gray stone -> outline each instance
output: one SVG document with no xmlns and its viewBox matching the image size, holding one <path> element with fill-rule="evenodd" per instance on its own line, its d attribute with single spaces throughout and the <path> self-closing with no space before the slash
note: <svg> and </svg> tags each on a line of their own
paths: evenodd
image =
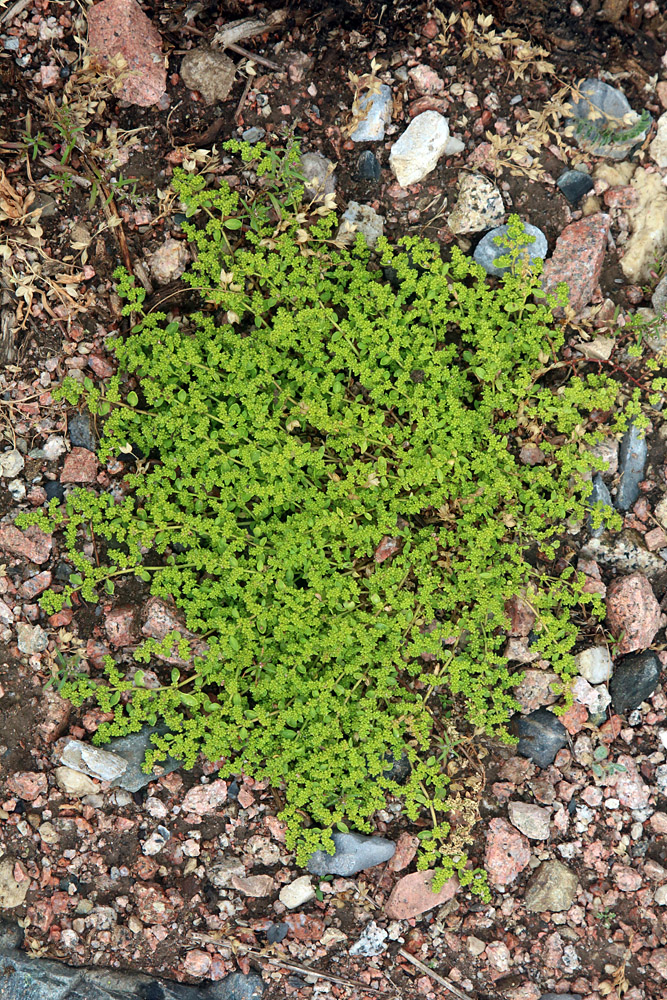
<svg viewBox="0 0 667 1000">
<path fill-rule="evenodd" d="M 473 256 L 475 261 L 483 267 L 488 274 L 495 276 L 502 276 L 510 271 L 510 267 L 497 267 L 494 261 L 508 251 L 496 242 L 497 238 L 505 235 L 509 229 L 508 224 L 496 228 L 485 234 L 477 246 Z M 523 248 L 523 257 L 528 259 L 530 263 L 538 259 L 544 259 L 548 251 L 548 246 L 546 238 L 543 232 L 533 225 L 524 223 L 524 232 L 534 237 L 534 242 Z"/>
<path fill-rule="evenodd" d="M 657 314 L 667 311 L 667 274 L 661 278 L 652 295 L 651 301 L 653 308 Z"/>
<path fill-rule="evenodd" d="M 242 134 L 242 140 L 252 145 L 253 145 L 262 140 L 266 134 L 266 130 L 257 126 L 252 126 L 244 131 Z"/>
<path fill-rule="evenodd" d="M 592 489 L 587 499 L 588 506 L 592 508 L 601 503 L 608 512 L 613 512 L 612 500 L 611 495 L 607 486 L 599 473 L 593 475 L 592 485 Z M 600 538 L 606 529 L 604 520 L 596 529 L 593 525 L 593 516 L 589 515 L 587 521 L 588 527 L 591 537 L 596 538 Z"/>
<path fill-rule="evenodd" d="M 229 975 L 218 982 L 213 984 L 207 989 L 206 996 L 212 1000 L 258 1000 L 262 997 L 265 987 L 261 977 L 252 973 L 247 975 L 237 972 Z M 201 992 L 197 995 L 201 999 Z"/>
<path fill-rule="evenodd" d="M 386 779 L 394 781 L 400 785 L 404 784 L 409 778 L 412 768 L 407 754 L 402 754 L 400 758 L 396 759 L 390 752 L 385 755 L 385 760 L 390 764 L 389 768 L 382 772 L 382 776 Z"/>
<path fill-rule="evenodd" d="M 187 52 L 182 59 L 180 69 L 180 75 L 186 87 L 201 94 L 206 104 L 212 104 L 218 101 L 224 101 L 229 94 L 234 80 L 236 70 L 233 61 L 223 53 L 206 47 L 201 47 Z"/>
<path fill-rule="evenodd" d="M 119 778 L 113 781 L 111 785 L 123 788 L 131 792 L 136 792 L 160 776 L 182 768 L 182 763 L 169 756 L 165 760 L 154 766 L 152 774 L 147 774 L 141 770 L 147 751 L 153 747 L 150 738 L 153 734 L 166 735 L 170 730 L 164 725 L 153 727 L 144 726 L 139 732 L 111 740 L 105 747 L 109 751 L 125 759 L 127 763 L 127 769 Z"/>
<path fill-rule="evenodd" d="M 638 707 L 651 696 L 659 682 L 662 666 L 657 654 L 649 650 L 638 653 L 632 653 L 616 661 L 610 687 L 613 709 L 620 714 L 624 714 Z"/>
<path fill-rule="evenodd" d="M 357 833 L 334 833 L 332 837 L 335 847 L 334 856 L 320 850 L 315 852 L 308 861 L 307 870 L 314 874 L 321 876 L 332 874 L 347 877 L 390 860 L 395 852 L 395 844 L 381 837 L 372 837 Z"/>
<path fill-rule="evenodd" d="M 60 761 L 63 765 L 103 781 L 112 781 L 124 774 L 127 769 L 127 761 L 118 755 L 83 742 L 76 740 L 71 740 L 65 747 L 60 755 Z"/>
<path fill-rule="evenodd" d="M 369 150 L 365 150 L 360 155 L 357 164 L 357 172 L 359 177 L 364 180 L 379 180 L 381 175 L 381 166 L 377 158 L 373 152 Z"/>
<path fill-rule="evenodd" d="M 565 994 L 548 993 L 541 996 L 540 1000 L 583 1000 L 582 995 L 569 993 Z"/>
<path fill-rule="evenodd" d="M 303 155 L 300 162 L 300 169 L 306 181 L 305 186 L 305 193 L 308 198 L 315 200 L 323 200 L 326 195 L 335 192 L 336 176 L 334 172 L 334 164 L 324 156 L 318 153 L 311 152 Z"/>
<path fill-rule="evenodd" d="M 577 875 L 569 868 L 558 861 L 547 861 L 540 866 L 531 881 L 524 899 L 524 906 L 531 912 L 562 912 L 568 910 L 574 901 L 578 885 Z"/>
<path fill-rule="evenodd" d="M 665 572 L 665 563 L 658 554 L 649 552 L 642 544 L 642 536 L 631 529 L 627 529 L 618 534 L 611 534 L 602 538 L 592 538 L 581 548 L 580 556 L 586 559 L 593 559 L 606 568 L 612 568 L 623 574 L 629 574 L 637 571 L 642 572 L 652 581 L 660 578 Z"/>
<path fill-rule="evenodd" d="M 353 244 L 356 239 L 357 233 L 361 233 L 370 249 L 375 246 L 379 237 L 383 235 L 384 218 L 377 213 L 371 206 L 359 204 L 355 201 L 350 201 L 346 210 L 341 217 L 341 223 L 336 238 L 338 242 L 346 245 Z"/>
<path fill-rule="evenodd" d="M 85 413 L 75 413 L 68 419 L 68 436 L 73 447 L 81 447 L 94 452 L 96 451 L 96 440 L 92 425 L 91 417 Z"/>
<path fill-rule="evenodd" d="M 623 139 L 622 134 L 640 117 L 631 107 L 623 93 L 617 88 L 612 87 L 596 78 L 590 78 L 577 85 L 582 97 L 569 102 L 575 128 L 574 139 L 580 147 L 593 155 L 606 157 L 616 160 L 623 160 L 634 146 L 641 144 L 647 133 L 651 123 L 650 118 L 645 130 L 634 138 Z M 620 138 L 610 141 L 601 134 L 606 130 L 618 134 Z"/>
<path fill-rule="evenodd" d="M 359 110 L 356 116 L 357 122 L 356 127 L 349 137 L 355 142 L 380 141 L 385 137 L 385 126 L 391 122 L 393 100 L 390 86 L 382 83 L 377 92 L 364 95 L 359 99 Z"/>
<path fill-rule="evenodd" d="M 550 810 L 532 803 L 518 801 L 508 803 L 508 811 L 509 819 L 513 826 L 530 839 L 537 840 L 548 840 L 550 832 Z"/>
<path fill-rule="evenodd" d="M 644 432 L 637 429 L 633 422 L 623 436 L 621 441 L 619 467 L 620 479 L 614 506 L 620 511 L 625 512 L 632 507 L 639 497 L 639 483 L 643 480 L 647 458 L 647 445 Z"/>
<path fill-rule="evenodd" d="M 569 744 L 567 730 L 553 713 L 544 708 L 540 708 L 527 715 L 516 714 L 511 718 L 509 728 L 511 733 L 520 739 L 515 749 L 520 755 L 528 758 L 540 767 L 545 768 L 552 764 L 558 751 Z"/>
<path fill-rule="evenodd" d="M 594 187 L 594 183 L 589 175 L 581 171 L 573 170 L 565 170 L 558 178 L 556 182 L 559 188 L 563 194 L 571 204 L 577 204 L 585 194 L 589 193 Z"/>
</svg>

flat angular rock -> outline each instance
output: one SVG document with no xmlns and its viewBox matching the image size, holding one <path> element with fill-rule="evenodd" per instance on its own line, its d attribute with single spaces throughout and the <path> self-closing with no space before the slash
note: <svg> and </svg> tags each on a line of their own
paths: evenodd
<svg viewBox="0 0 667 1000">
<path fill-rule="evenodd" d="M 12 524 L 3 524 L 0 528 L 0 551 L 15 555 L 25 556 L 28 560 L 38 564 L 46 562 L 50 556 L 52 545 L 52 535 L 43 533 L 37 526 L 33 525 L 22 531 Z"/>
<path fill-rule="evenodd" d="M 182 59 L 180 70 L 180 76 L 188 89 L 200 93 L 207 105 L 226 100 L 229 95 L 234 80 L 236 69 L 231 59 L 222 52 L 206 47 L 202 47 L 188 51 Z"/>
<path fill-rule="evenodd" d="M 606 253 L 610 222 L 610 217 L 602 212 L 572 223 L 564 228 L 557 240 L 553 254 L 545 264 L 542 279 L 543 287 L 546 293 L 555 293 L 557 285 L 562 282 L 567 284 L 569 292 L 569 304 L 576 316 L 590 302 L 598 288 L 599 279 Z"/>
<path fill-rule="evenodd" d="M 498 245 L 496 239 L 505 235 L 509 229 L 508 225 L 504 225 L 495 228 L 484 235 L 474 251 L 473 257 L 475 261 L 483 267 L 488 274 L 495 276 L 501 276 L 509 272 L 511 268 L 496 266 L 495 260 L 508 252 L 505 248 Z M 543 232 L 533 225 L 524 223 L 524 231 L 534 238 L 534 242 L 523 248 L 523 256 L 531 263 L 536 260 L 545 258 L 548 251 L 548 246 L 546 238 Z"/>
<path fill-rule="evenodd" d="M 315 852 L 308 861 L 307 871 L 320 876 L 331 874 L 347 877 L 387 861 L 395 854 L 395 844 L 381 837 L 372 837 L 357 833 L 334 833 L 332 837 L 335 847 L 335 854 L 331 855 L 321 850 Z"/>
<path fill-rule="evenodd" d="M 72 447 L 80 447 L 92 452 L 96 451 L 96 441 L 90 418 L 88 414 L 84 414 L 74 413 L 68 420 L 67 430 Z"/>
<path fill-rule="evenodd" d="M 88 39 L 91 51 L 104 63 L 120 53 L 127 64 L 127 72 L 119 92 L 122 99 L 142 107 L 148 107 L 158 102 L 166 90 L 166 71 L 162 49 L 162 39 L 158 31 L 135 0 L 103 0 L 88 9 Z"/>
<path fill-rule="evenodd" d="M 113 781 L 125 773 L 127 769 L 127 761 L 115 754 L 78 740 L 71 740 L 65 747 L 60 755 L 60 762 L 65 766 L 103 781 Z"/>
<path fill-rule="evenodd" d="M 644 478 L 647 456 L 647 445 L 644 432 L 637 429 L 633 423 L 624 434 L 620 446 L 619 468 L 620 478 L 615 503 L 616 508 L 622 512 L 627 512 L 632 507 L 639 497 L 639 484 Z"/>
<path fill-rule="evenodd" d="M 389 161 L 390 167 L 400 186 L 404 188 L 417 183 L 430 174 L 445 151 L 450 136 L 448 121 L 445 117 L 434 111 L 425 111 L 413 119 L 408 127 L 392 147 Z"/>
<path fill-rule="evenodd" d="M 510 721 L 509 729 L 512 734 L 520 739 L 516 749 L 520 755 L 528 758 L 540 767 L 545 768 L 552 764 L 559 750 L 567 746 L 568 742 L 567 730 L 553 713 L 544 708 L 540 708 L 528 715 L 515 714 Z"/>
<path fill-rule="evenodd" d="M 443 904 L 453 898 L 460 888 L 458 878 L 453 875 L 438 893 L 434 893 L 431 888 L 434 875 L 434 871 L 420 871 L 406 875 L 395 885 L 385 906 L 385 914 L 390 919 L 410 919 Z"/>
<path fill-rule="evenodd" d="M 501 224 L 505 214 L 505 209 L 501 194 L 496 185 L 481 174 L 466 174 L 461 181 L 457 202 L 448 219 L 448 225 L 451 231 L 458 235 L 479 232 Z"/>
<path fill-rule="evenodd" d="M 390 86 L 381 83 L 377 92 L 367 94 L 361 97 L 359 103 L 359 109 L 356 115 L 357 124 L 354 130 L 350 135 L 350 139 L 355 142 L 380 141 L 385 137 L 385 126 L 391 123 L 393 100 Z"/>
<path fill-rule="evenodd" d="M 509 802 L 508 811 L 510 821 L 519 831 L 531 840 L 548 840 L 550 832 L 550 823 L 551 815 L 549 810 L 533 803 L 519 802 Z"/>
<path fill-rule="evenodd" d="M 526 837 L 515 829 L 504 818 L 494 818 L 489 821 L 485 854 L 485 867 L 492 885 L 498 888 L 503 888 L 513 882 L 528 865 L 531 857 L 531 850 L 529 842 Z"/>
<path fill-rule="evenodd" d="M 578 203 L 582 197 L 594 189 L 594 183 L 590 176 L 582 171 L 572 170 L 565 170 L 558 178 L 556 182 L 558 187 L 570 203 L 574 205 Z"/>
<path fill-rule="evenodd" d="M 660 626 L 661 620 L 660 607 L 648 580 L 642 573 L 635 573 L 628 576 L 619 577 L 612 581 L 607 590 L 607 621 L 612 634 L 619 639 L 617 653 L 623 654 L 645 649 L 650 646 Z"/>
<path fill-rule="evenodd" d="M 181 769 L 183 764 L 170 756 L 154 766 L 151 774 L 144 773 L 141 768 L 144 762 L 147 750 L 154 748 L 150 738 L 152 734 L 165 735 L 170 731 L 164 724 L 154 727 L 144 726 L 141 730 L 123 737 L 116 738 L 105 744 L 105 748 L 116 756 L 123 758 L 127 766 L 125 771 L 111 783 L 113 787 L 120 787 L 130 792 L 136 792 L 160 776 Z"/>
<path fill-rule="evenodd" d="M 659 682 L 662 666 L 657 654 L 648 650 L 643 652 L 627 655 L 616 662 L 613 676 L 610 683 L 610 690 L 613 709 L 619 714 L 624 714 L 637 708 L 653 694 Z"/>
<path fill-rule="evenodd" d="M 570 869 L 559 861 L 547 861 L 542 864 L 532 878 L 524 899 L 525 908 L 532 912 L 562 912 L 569 909 L 574 900 L 578 885 L 577 875 Z"/>
</svg>

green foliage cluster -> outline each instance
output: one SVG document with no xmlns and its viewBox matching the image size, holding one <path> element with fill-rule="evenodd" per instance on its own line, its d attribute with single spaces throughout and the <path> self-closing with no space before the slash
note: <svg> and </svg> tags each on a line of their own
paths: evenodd
<svg viewBox="0 0 667 1000">
<path fill-rule="evenodd" d="M 502 653 L 508 623 L 505 601 L 522 591 L 537 613 L 535 647 L 566 680 L 573 670 L 571 608 L 581 603 L 600 613 L 599 597 L 582 593 L 583 576 L 549 574 L 566 519 L 584 519 L 593 459 L 584 430 L 589 413 L 613 408 L 615 384 L 595 375 L 550 388 L 543 377 L 564 341 L 539 284 L 539 271 L 520 266 L 522 225 L 514 216 L 507 246 L 514 269 L 492 290 L 482 269 L 455 248 L 445 263 L 436 244 L 411 236 L 394 246 L 382 239 L 372 254 L 360 236 L 351 248 L 335 244 L 336 216 L 302 207 L 295 150 L 281 154 L 231 143 L 260 177 L 254 193 L 245 200 L 223 182 L 212 191 L 201 177 L 176 170 L 173 183 L 192 222 L 183 224 L 199 255 L 185 279 L 202 293 L 203 307 L 185 323 L 142 310 L 143 290 L 119 272 L 125 311 L 139 319 L 130 336 L 112 342 L 121 374 L 104 391 L 68 380 L 60 391 L 73 404 L 83 395 L 92 413 L 107 414 L 99 455 L 103 462 L 129 446 L 155 458 L 127 476 L 123 499 L 79 489 L 44 513 L 25 515 L 22 522 L 62 531 L 75 569 L 68 586 L 41 599 L 49 612 L 68 602 L 74 589 L 91 602 L 118 577 L 133 575 L 150 582 L 151 594 L 174 599 L 188 627 L 207 641 L 190 667 L 163 669 L 161 687 L 145 687 L 141 671 L 130 680 L 110 657 L 103 677 L 81 676 L 65 683 L 60 693 L 78 703 L 91 696 L 115 717 L 94 736 L 97 744 L 163 718 L 170 732 L 154 739 L 149 764 L 169 753 L 192 767 L 199 752 L 231 771 L 235 760 L 249 773 L 284 787 L 288 841 L 301 863 L 337 829 L 373 830 L 368 819 L 392 795 L 401 795 L 413 821 L 426 807 L 434 825 L 422 833 L 420 868 L 440 864 L 436 887 L 457 870 L 462 882 L 485 894 L 483 872 L 472 869 L 447 820 L 448 779 L 441 757 L 433 755 L 433 718 L 458 699 L 471 723 L 503 738 L 515 684 Z M 177 633 L 160 644 L 148 639 L 134 655 L 141 664 L 176 645 L 185 661 L 194 651 Z M 83 555 L 82 544 L 91 531 L 110 546 L 100 567 Z M 388 777 L 388 755 L 411 760 L 411 775 L 403 787 Z M 534 466 L 521 463 L 519 447 L 537 441 L 546 461 Z M 393 539 L 394 554 L 381 562 L 375 553 L 383 538 Z M 541 559 L 526 560 L 531 545 Z M 381 268 L 396 272 L 390 284 Z"/>
</svg>

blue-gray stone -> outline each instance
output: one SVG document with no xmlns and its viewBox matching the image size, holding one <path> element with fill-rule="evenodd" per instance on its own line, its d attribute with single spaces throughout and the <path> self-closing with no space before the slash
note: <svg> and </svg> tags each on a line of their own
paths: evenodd
<svg viewBox="0 0 667 1000">
<path fill-rule="evenodd" d="M 89 414 L 74 413 L 68 420 L 68 436 L 73 447 L 81 447 L 94 452 L 96 449 L 96 441 L 92 426 L 91 418 Z"/>
<path fill-rule="evenodd" d="M 495 238 L 506 235 L 509 227 L 506 223 L 487 232 L 477 246 L 474 252 L 474 260 L 484 268 L 489 275 L 500 276 L 509 272 L 510 267 L 497 267 L 494 261 L 508 252 L 504 247 L 498 245 Z M 548 246 L 546 238 L 543 232 L 533 225 L 524 223 L 524 231 L 534 237 L 534 242 L 523 248 L 523 254 L 531 263 L 537 259 L 544 259 L 548 251 Z"/>
<path fill-rule="evenodd" d="M 565 994 L 548 993 L 541 996 L 540 1000 L 582 1000 L 582 995 L 569 993 Z"/>
<path fill-rule="evenodd" d="M 619 511 L 626 512 L 632 507 L 639 497 L 639 484 L 644 478 L 647 456 L 647 446 L 644 432 L 637 429 L 633 422 L 624 435 L 621 442 L 619 460 L 619 484 L 615 501 L 615 506 Z"/>
<path fill-rule="evenodd" d="M 53 480 L 46 480 L 43 485 L 46 494 L 47 502 L 52 499 L 56 498 L 60 501 L 64 500 L 65 493 L 63 485 L 59 481 Z"/>
<path fill-rule="evenodd" d="M 389 124 L 391 120 L 393 99 L 390 87 L 385 84 L 381 84 L 377 92 L 367 94 L 359 100 L 359 123 L 349 137 L 354 142 L 381 141 L 385 136 L 385 125 Z"/>
<path fill-rule="evenodd" d="M 647 651 L 627 655 L 616 661 L 609 686 L 613 709 L 619 714 L 624 714 L 637 708 L 650 697 L 657 687 L 662 669 L 660 660 L 655 652 Z"/>
<path fill-rule="evenodd" d="M 212 1000 L 261 1000 L 265 987 L 263 981 L 260 976 L 251 973 L 247 975 L 236 972 L 213 984 L 206 990 L 206 996 Z"/>
<path fill-rule="evenodd" d="M 267 940 L 270 944 L 279 943 L 284 939 L 289 931 L 289 925 L 285 923 L 272 923 L 267 930 Z"/>
<path fill-rule="evenodd" d="M 146 757 L 146 752 L 154 747 L 150 739 L 152 734 L 166 735 L 169 731 L 167 726 L 162 725 L 154 727 L 145 726 L 139 732 L 113 739 L 102 748 L 124 758 L 128 764 L 127 770 L 117 779 L 111 783 L 111 787 L 120 787 L 130 792 L 136 792 L 161 775 L 170 773 L 181 768 L 183 764 L 170 756 L 156 765 L 160 770 L 153 774 L 147 774 L 141 769 Z"/>
<path fill-rule="evenodd" d="M 642 143 L 653 121 L 648 117 L 646 127 L 639 135 L 624 140 L 623 135 L 631 127 L 624 120 L 625 116 L 634 115 L 638 119 L 622 91 L 607 84 L 596 78 L 590 78 L 577 85 L 582 97 L 569 103 L 573 117 L 569 122 L 575 125 L 575 140 L 579 146 L 593 155 L 606 157 L 617 160 L 623 160 L 633 147 Z M 618 137 L 614 138 L 612 133 L 618 133 Z"/>
<path fill-rule="evenodd" d="M 381 166 L 375 154 L 370 150 L 365 150 L 360 154 L 357 165 L 357 173 L 360 178 L 366 180 L 379 180 L 381 176 Z"/>
<path fill-rule="evenodd" d="M 553 713 L 543 707 L 526 715 L 516 714 L 510 719 L 509 729 L 512 734 L 520 739 L 516 749 L 519 754 L 530 759 L 541 768 L 545 768 L 552 764 L 559 750 L 567 746 L 568 742 L 567 730 Z"/>
<path fill-rule="evenodd" d="M 266 130 L 256 125 L 245 130 L 242 134 L 242 140 L 250 144 L 255 144 L 264 138 L 266 134 Z"/>
<path fill-rule="evenodd" d="M 394 843 L 383 838 L 368 836 L 357 833 L 334 833 L 332 837 L 335 847 L 335 853 L 331 855 L 321 850 L 315 852 L 310 858 L 307 864 L 307 871 L 320 876 L 331 874 L 347 877 L 390 860 L 396 851 Z"/>
<path fill-rule="evenodd" d="M 589 175 L 581 171 L 575 170 L 565 170 L 558 178 L 556 182 L 562 193 L 572 205 L 577 204 L 581 199 L 585 195 L 594 189 L 594 183 Z"/>
<path fill-rule="evenodd" d="M 587 499 L 588 506 L 592 508 L 599 503 L 613 511 L 612 499 L 608 488 L 599 473 L 593 475 L 593 488 Z M 599 538 L 605 532 L 605 524 L 603 523 L 597 528 L 593 528 L 593 520 L 591 515 L 588 516 L 588 525 L 590 532 L 592 538 Z"/>
</svg>

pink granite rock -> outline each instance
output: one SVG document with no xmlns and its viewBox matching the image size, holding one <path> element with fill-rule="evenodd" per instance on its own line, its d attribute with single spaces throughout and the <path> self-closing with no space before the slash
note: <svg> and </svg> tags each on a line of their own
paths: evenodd
<svg viewBox="0 0 667 1000">
<path fill-rule="evenodd" d="M 642 573 L 634 573 L 627 576 L 616 578 L 607 589 L 607 621 L 614 636 L 621 639 L 616 652 L 620 655 L 649 647 L 660 626 L 661 618 L 660 607 L 647 578 Z"/>
<path fill-rule="evenodd" d="M 513 882 L 529 863 L 531 855 L 530 843 L 525 836 L 513 829 L 507 821 L 501 818 L 490 819 L 486 846 L 485 865 L 491 884 L 497 888 L 502 888 Z"/>
<path fill-rule="evenodd" d="M 166 77 L 161 36 L 135 0 L 103 0 L 88 10 L 88 38 L 91 51 L 105 63 L 119 53 L 128 65 L 119 94 L 125 101 L 144 107 L 148 107 L 158 102 L 166 90 Z"/>
<path fill-rule="evenodd" d="M 98 460 L 94 453 L 84 448 L 74 447 L 66 457 L 61 475 L 61 483 L 92 483 L 96 481 L 98 466 Z"/>
<path fill-rule="evenodd" d="M 443 904 L 453 898 L 459 888 L 459 882 L 457 876 L 452 876 L 438 893 L 434 893 L 431 889 L 434 871 L 419 871 L 404 876 L 394 887 L 385 908 L 385 914 L 390 919 L 409 919 Z"/>
<path fill-rule="evenodd" d="M 120 647 L 132 644 L 136 638 L 136 610 L 134 606 L 124 605 L 116 608 L 110 612 L 105 621 L 105 630 L 110 643 L 116 647 Z"/>
<path fill-rule="evenodd" d="M 543 273 L 543 286 L 546 292 L 555 293 L 558 284 L 564 282 L 568 285 L 570 306 L 577 315 L 592 300 L 599 288 L 598 284 L 606 251 L 610 222 L 609 215 L 602 213 L 598 213 L 570 224 L 564 228 L 557 240 L 555 249 L 550 259 L 546 261 Z"/>
<path fill-rule="evenodd" d="M 51 552 L 52 544 L 52 536 L 43 532 L 37 526 L 30 526 L 25 531 L 21 531 L 12 524 L 5 524 L 0 527 L 0 551 L 14 555 L 22 556 L 35 563 L 40 564 L 46 562 Z"/>
</svg>

